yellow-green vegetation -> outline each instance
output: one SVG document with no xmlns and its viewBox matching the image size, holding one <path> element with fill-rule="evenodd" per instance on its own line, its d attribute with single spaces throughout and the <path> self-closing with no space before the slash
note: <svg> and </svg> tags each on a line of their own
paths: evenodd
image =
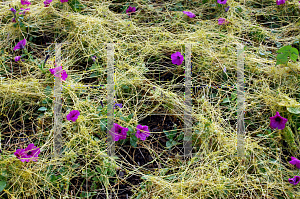
<svg viewBox="0 0 300 199">
<path fill-rule="evenodd" d="M 149 198 L 241 198 L 300 198 L 300 185 L 289 184 L 288 179 L 300 174 L 296 167 L 289 163 L 291 156 L 300 158 L 299 149 L 300 70 L 299 57 L 296 62 L 290 56 L 287 62 L 276 65 L 278 50 L 282 47 L 290 45 L 299 50 L 300 3 L 296 0 L 290 0 L 278 6 L 275 0 L 257 1 L 240 1 L 228 0 L 226 4 L 218 4 L 216 0 L 175 0 L 157 1 L 153 0 L 115 1 L 71 0 L 67 4 L 54 0 L 45 8 L 42 0 L 32 0 L 27 13 L 19 16 L 17 22 L 12 22 L 13 15 L 9 8 L 27 8 L 17 0 L 1 2 L 0 43 L 0 135 L 1 139 L 0 170 L 0 188 L 4 186 L 0 198 L 112 198 L 116 197 Z M 120 155 L 123 147 L 121 142 L 116 143 L 117 158 L 106 157 L 106 88 L 77 88 L 83 85 L 105 85 L 107 81 L 107 54 L 106 47 L 108 42 L 114 42 L 116 100 L 124 106 L 115 110 L 115 122 L 124 127 L 135 129 L 149 114 L 160 113 L 172 115 L 183 125 L 184 120 L 184 89 L 176 90 L 171 86 L 184 83 L 184 62 L 179 66 L 172 64 L 171 55 L 176 52 L 185 53 L 185 43 L 192 43 L 192 84 L 199 87 L 193 90 L 193 133 L 194 157 L 190 159 L 181 158 L 170 147 L 178 149 L 183 140 L 178 138 L 179 145 L 164 145 L 172 135 L 150 128 L 151 136 L 144 141 L 138 140 L 137 147 Z M 63 100 L 62 113 L 63 155 L 59 158 L 53 158 L 53 98 L 54 77 L 48 70 L 54 68 L 55 43 L 69 42 L 61 46 L 62 66 L 69 76 L 63 83 L 62 96 Z M 236 157 L 237 134 L 236 125 L 236 78 L 237 46 L 242 42 L 245 46 L 245 158 Z M 14 156 L 15 149 L 24 148 L 30 143 L 42 149 L 37 162 L 22 162 Z M 270 129 L 270 119 L 277 111 L 288 121 L 284 130 Z M 146 154 L 152 158 L 149 164 L 156 163 L 156 168 L 152 170 L 146 164 L 142 165 L 135 160 Z M 66 121 L 66 115 L 72 110 L 80 110 L 80 115 L 76 122 Z M 26 51 L 13 51 L 14 46 L 23 39 L 27 40 Z M 130 6 L 136 7 L 137 11 L 127 16 L 126 9 Z M 177 125 L 176 135 L 181 136 L 184 129 L 182 125 Z M 225 18 L 229 23 L 225 25 L 218 25 L 218 18 Z M 190 18 L 181 11 L 189 11 L 195 14 L 195 18 Z M 23 61 L 15 62 L 14 56 L 22 56 Z M 164 137 L 165 143 L 158 144 L 158 137 Z M 157 126 L 162 126 L 163 120 L 157 120 Z M 128 190 L 122 196 L 123 184 Z M 50 56 L 43 66 L 46 55 Z M 104 103 L 103 109 L 99 101 Z M 91 59 L 95 54 L 96 60 Z"/>
</svg>

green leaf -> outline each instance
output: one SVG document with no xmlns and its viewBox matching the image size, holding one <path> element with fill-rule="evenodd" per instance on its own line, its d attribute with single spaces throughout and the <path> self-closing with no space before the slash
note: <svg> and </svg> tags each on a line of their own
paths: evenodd
<svg viewBox="0 0 300 199">
<path fill-rule="evenodd" d="M 131 136 L 130 139 L 130 143 L 132 147 L 136 147 L 137 145 L 137 137 L 134 135 L 135 136 Z"/>
<path fill-rule="evenodd" d="M 287 107 L 287 110 L 291 113 L 295 114 L 299 114 L 300 112 L 300 107 Z"/>
<path fill-rule="evenodd" d="M 107 127 L 107 119 L 105 118 L 100 120 L 101 122 L 100 123 L 100 127 L 101 131 L 106 131 Z"/>
<path fill-rule="evenodd" d="M 166 146 L 167 148 L 171 148 L 172 147 L 172 143 L 170 139 L 169 141 L 166 142 Z"/>
<path fill-rule="evenodd" d="M 52 92 L 52 88 L 49 86 L 47 86 L 44 91 L 45 95 L 50 96 Z"/>
<path fill-rule="evenodd" d="M 184 137 L 184 133 L 182 131 L 178 137 L 177 136 L 177 141 L 179 141 L 183 139 Z"/>
<path fill-rule="evenodd" d="M 284 138 L 284 139 L 287 143 L 291 149 L 296 150 L 297 150 L 297 144 L 296 146 L 294 135 L 290 127 L 288 126 L 287 126 L 282 130 L 282 134 Z"/>
<path fill-rule="evenodd" d="M 46 111 L 48 109 L 45 107 L 41 107 L 37 110 L 40 111 Z"/>
<path fill-rule="evenodd" d="M 0 182 L 0 192 L 2 192 L 6 186 L 6 179 L 3 177 Z"/>
<path fill-rule="evenodd" d="M 224 103 L 230 103 L 230 101 L 231 103 L 230 98 L 226 98 L 221 102 Z"/>
<path fill-rule="evenodd" d="M 170 139 L 173 139 L 177 132 L 176 126 L 175 129 L 171 131 L 170 132 L 168 136 L 166 136 Z"/>
<path fill-rule="evenodd" d="M 266 135 L 262 134 L 257 134 L 256 136 L 260 137 L 264 137 Z"/>
<path fill-rule="evenodd" d="M 276 52 L 278 53 L 287 53 L 291 48 L 291 46 L 289 45 L 287 46 L 285 46 L 281 48 Z"/>
<path fill-rule="evenodd" d="M 298 51 L 296 48 L 292 48 L 291 51 L 290 59 L 296 62 L 298 57 L 299 52 Z"/>
<path fill-rule="evenodd" d="M 287 54 L 278 54 L 277 56 L 277 60 L 276 65 L 281 64 L 287 64 L 288 60 Z"/>
<path fill-rule="evenodd" d="M 130 126 L 129 125 L 127 134 L 130 135 L 134 132 L 133 128 Z"/>
<path fill-rule="evenodd" d="M 285 46 L 281 48 L 277 51 L 277 53 L 281 53 L 277 55 L 277 60 L 276 65 L 280 64 L 284 64 L 286 65 L 288 61 L 288 57 L 289 58 L 294 61 L 296 61 L 298 57 L 299 52 L 298 51 L 296 48 L 292 48 L 291 45 L 287 45 L 289 46 Z"/>
<path fill-rule="evenodd" d="M 24 27 L 24 23 L 20 22 L 19 25 L 20 27 Z"/>
<path fill-rule="evenodd" d="M 130 121 L 133 117 L 133 113 L 129 115 L 128 118 Z"/>
<path fill-rule="evenodd" d="M 170 140 L 166 142 L 166 146 L 168 149 L 171 148 L 171 147 L 176 145 L 178 143 L 174 140 Z"/>
<path fill-rule="evenodd" d="M 120 119 L 126 122 L 127 122 L 126 119 L 127 118 L 121 117 L 120 118 Z"/>
<path fill-rule="evenodd" d="M 68 3 L 72 9 L 76 12 L 80 12 L 81 10 L 85 8 L 86 7 L 82 4 L 81 3 L 79 0 L 69 0 Z"/>
</svg>

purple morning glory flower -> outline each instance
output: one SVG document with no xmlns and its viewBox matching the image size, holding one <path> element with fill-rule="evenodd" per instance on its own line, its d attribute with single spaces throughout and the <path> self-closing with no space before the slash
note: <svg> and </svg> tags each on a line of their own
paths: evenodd
<svg viewBox="0 0 300 199">
<path fill-rule="evenodd" d="M 119 108 L 122 108 L 122 104 L 120 103 L 119 105 L 118 103 L 114 105 L 114 110 L 116 106 L 119 106 Z"/>
<path fill-rule="evenodd" d="M 294 176 L 294 178 L 290 178 L 289 180 L 289 184 L 290 183 L 294 185 L 297 185 L 300 181 L 300 176 Z"/>
<path fill-rule="evenodd" d="M 68 75 L 64 69 L 61 74 L 61 78 L 64 82 L 68 76 Z"/>
<path fill-rule="evenodd" d="M 60 3 L 68 2 L 68 0 L 59 0 L 62 2 Z"/>
<path fill-rule="evenodd" d="M 228 23 L 228 20 L 227 22 L 225 18 L 219 18 L 218 21 L 218 25 L 223 25 L 227 23 Z"/>
<path fill-rule="evenodd" d="M 112 131 L 113 129 L 111 129 L 110 134 L 113 138 L 114 142 L 115 141 L 126 139 L 128 128 L 123 127 L 116 123 L 114 123 L 114 132 Z"/>
<path fill-rule="evenodd" d="M 137 10 L 136 9 L 135 7 L 128 6 L 130 7 L 126 10 L 127 15 L 128 14 L 129 15 Z"/>
<path fill-rule="evenodd" d="M 40 152 L 40 148 L 37 147 L 36 148 L 32 142 L 31 145 L 30 143 L 26 149 L 17 149 L 15 153 L 14 154 L 17 158 L 21 160 L 22 162 L 37 161 L 38 156 Z"/>
<path fill-rule="evenodd" d="M 14 8 L 13 8 L 8 9 L 13 12 L 15 15 L 16 11 Z"/>
<path fill-rule="evenodd" d="M 15 156 L 23 162 L 24 162 L 26 157 L 27 157 L 24 149 L 17 149 L 15 153 L 14 154 Z"/>
<path fill-rule="evenodd" d="M 229 12 L 228 11 L 230 7 L 231 6 L 229 6 L 225 8 L 225 12 Z"/>
<path fill-rule="evenodd" d="M 285 0 L 276 0 L 276 4 L 279 5 L 286 3 L 285 2 Z"/>
<path fill-rule="evenodd" d="M 172 63 L 177 65 L 181 65 L 184 59 L 183 54 L 182 56 L 180 52 L 175 52 L 177 53 L 174 53 L 171 55 Z"/>
<path fill-rule="evenodd" d="M 62 66 L 59 67 L 57 67 L 53 69 L 49 69 L 49 70 L 51 73 L 52 74 L 56 77 L 59 77 L 58 73 L 61 71 L 61 78 L 64 82 L 68 76 L 68 75 L 65 70 L 62 70 Z"/>
<path fill-rule="evenodd" d="M 30 10 L 30 8 L 26 8 L 26 9 L 22 8 L 19 10 L 23 10 L 23 12 L 18 13 L 23 15 L 27 13 L 26 12 Z"/>
<path fill-rule="evenodd" d="M 196 16 L 194 13 L 186 11 L 184 11 L 182 12 L 188 16 L 188 17 L 193 18 Z"/>
<path fill-rule="evenodd" d="M 13 59 L 17 62 L 20 61 L 21 56 L 17 56 Z"/>
<path fill-rule="evenodd" d="M 27 6 L 31 4 L 32 3 L 28 0 L 21 0 L 21 4 L 23 5 L 27 5 Z"/>
<path fill-rule="evenodd" d="M 25 150 L 25 154 L 26 152 L 27 159 L 24 160 L 28 162 L 32 160 L 33 161 L 37 161 L 39 153 L 40 153 L 40 148 L 39 148 L 35 146 L 34 145 L 32 142 L 31 145 L 30 143 L 26 149 Z"/>
<path fill-rule="evenodd" d="M 227 0 L 222 0 L 224 1 L 221 0 L 217 0 L 217 3 L 222 4 L 226 4 L 227 2 Z"/>
<path fill-rule="evenodd" d="M 53 0 L 46 0 L 42 3 L 44 3 L 45 7 L 49 7 L 49 6 L 52 1 Z"/>
<path fill-rule="evenodd" d="M 91 58 L 95 63 L 97 56 L 93 55 Z"/>
<path fill-rule="evenodd" d="M 288 121 L 287 119 L 280 116 L 279 112 L 276 112 L 276 115 L 272 117 L 270 117 L 270 126 L 272 129 L 276 129 L 277 128 L 283 130 L 285 127 L 286 122 Z"/>
<path fill-rule="evenodd" d="M 70 120 L 74 122 L 78 119 L 78 117 L 80 114 L 81 113 L 77 110 L 71 110 L 73 111 L 69 111 L 71 112 L 66 116 L 67 120 Z"/>
<path fill-rule="evenodd" d="M 289 164 L 296 165 L 297 168 L 300 169 L 300 160 L 296 159 L 298 158 L 292 157 L 291 158 L 292 160 L 288 162 L 291 163 Z"/>
<path fill-rule="evenodd" d="M 16 51 L 18 49 L 23 49 L 25 47 L 26 43 L 26 39 L 19 41 L 16 46 L 15 46 L 13 50 Z"/>
<path fill-rule="evenodd" d="M 52 74 L 56 77 L 60 77 L 58 75 L 59 71 L 62 71 L 62 66 L 58 67 L 57 67 L 53 69 L 49 69 L 49 70 L 51 73 Z"/>
<path fill-rule="evenodd" d="M 144 141 L 144 139 L 145 141 L 147 137 L 151 135 L 150 134 L 149 131 L 148 126 L 137 125 L 137 128 L 136 137 L 139 138 Z"/>
</svg>

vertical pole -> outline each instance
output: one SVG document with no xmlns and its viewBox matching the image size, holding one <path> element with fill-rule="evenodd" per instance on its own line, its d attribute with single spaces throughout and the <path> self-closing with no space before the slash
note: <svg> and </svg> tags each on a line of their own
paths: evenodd
<svg viewBox="0 0 300 199">
<path fill-rule="evenodd" d="M 61 114 L 62 109 L 61 92 L 62 88 L 61 75 L 60 75 L 62 71 L 57 71 L 56 74 L 58 74 L 56 78 L 55 76 L 54 95 L 55 100 L 54 103 L 54 132 L 53 130 L 54 136 L 54 157 L 58 157 L 61 153 L 62 145 L 62 137 L 61 133 L 62 123 L 62 112 Z M 60 44 L 55 44 L 55 62 L 58 68 L 61 64 L 61 44 L 59 43 Z"/>
<path fill-rule="evenodd" d="M 107 137 L 108 151 L 108 155 L 110 156 L 114 156 L 115 154 L 115 144 L 112 135 L 111 136 L 109 132 L 114 132 L 114 83 L 114 44 L 112 43 L 108 43 L 107 46 Z"/>
<path fill-rule="evenodd" d="M 184 150 L 184 156 L 185 158 L 192 157 L 192 124 L 191 115 L 192 111 L 191 102 L 191 46 L 193 46 L 189 43 L 185 45 L 185 101 L 184 120 L 184 132 L 185 130 L 184 136 L 184 140 L 183 144 Z"/>
<path fill-rule="evenodd" d="M 245 111 L 244 104 L 245 99 L 244 92 L 244 46 L 244 44 L 237 45 L 237 156 L 240 157 L 244 157 L 244 152 L 245 148 L 244 143 L 245 130 L 244 123 L 244 109 Z"/>
</svg>

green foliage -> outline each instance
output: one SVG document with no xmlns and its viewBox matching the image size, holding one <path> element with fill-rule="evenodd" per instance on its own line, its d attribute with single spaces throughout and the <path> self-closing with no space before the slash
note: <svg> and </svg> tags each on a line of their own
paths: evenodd
<svg viewBox="0 0 300 199">
<path fill-rule="evenodd" d="M 138 139 L 135 135 L 131 135 L 133 136 L 130 136 L 130 142 L 131 146 L 136 147 L 137 145 L 137 139 Z"/>
<path fill-rule="evenodd" d="M 183 140 L 184 134 L 184 133 L 182 130 L 180 133 L 175 140 L 174 138 L 177 134 L 177 128 L 175 125 L 174 130 L 171 130 L 170 132 L 163 130 L 163 131 L 168 139 L 169 139 L 166 143 L 166 148 L 169 149 L 178 144 L 179 144 L 179 141 Z"/>
<path fill-rule="evenodd" d="M 68 3 L 72 9 L 76 12 L 81 12 L 85 7 L 85 5 L 81 4 L 82 3 L 78 0 L 69 0 Z"/>
<path fill-rule="evenodd" d="M 287 65 L 287 64 L 290 58 L 291 60 L 296 62 L 298 57 L 299 52 L 298 51 L 296 48 L 292 48 L 291 45 L 289 45 L 287 46 L 281 47 L 277 52 L 277 53 L 281 53 L 277 55 L 277 60 L 276 65 L 281 64 Z"/>
<path fill-rule="evenodd" d="M 287 142 L 288 145 L 293 151 L 297 150 L 298 147 L 297 146 L 295 142 L 295 138 L 293 133 L 290 127 L 288 126 L 287 126 L 282 130 L 282 134 L 284 138 L 285 142 Z"/>
<path fill-rule="evenodd" d="M 7 183 L 5 182 L 7 181 L 6 177 L 2 176 L 0 176 L 0 192 L 2 192 L 4 188 L 5 188 Z"/>
<path fill-rule="evenodd" d="M 300 114 L 300 107 L 287 107 L 287 110 L 291 113 L 296 114 Z"/>
</svg>

